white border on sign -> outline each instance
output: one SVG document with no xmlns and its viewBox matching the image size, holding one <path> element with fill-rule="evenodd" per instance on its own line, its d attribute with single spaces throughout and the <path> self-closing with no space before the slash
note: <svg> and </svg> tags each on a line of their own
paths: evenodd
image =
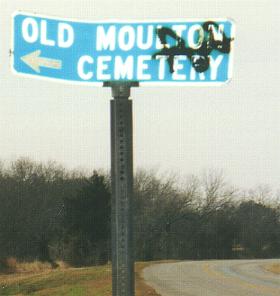
<svg viewBox="0 0 280 296">
<path fill-rule="evenodd" d="M 19 15 L 30 16 L 49 19 L 60 21 L 60 20 L 73 22 L 94 24 L 99 23 L 103 23 L 107 24 L 112 23 L 133 23 L 159 23 L 182 22 L 204 22 L 207 20 L 223 22 L 229 21 L 232 23 L 231 32 L 231 37 L 235 39 L 235 21 L 231 18 L 197 18 L 175 19 L 165 19 L 139 20 L 133 19 L 119 20 L 121 19 L 99 20 L 90 21 L 85 20 L 81 20 L 73 18 L 67 18 L 51 16 L 44 15 L 35 13 L 31 13 L 18 10 L 13 13 L 12 16 L 11 51 L 10 62 L 10 66 L 13 74 L 17 76 L 25 77 L 35 79 L 55 82 L 59 83 L 75 85 L 95 86 L 102 87 L 104 82 L 100 82 L 78 81 L 55 78 L 48 77 L 24 73 L 19 72 L 15 70 L 14 65 L 14 18 Z M 233 49 L 229 55 L 228 76 L 228 80 L 221 82 L 202 82 L 173 81 L 175 82 L 167 81 L 168 82 L 162 81 L 153 82 L 149 81 L 143 81 L 139 82 L 139 86 L 148 86 L 146 87 L 155 86 L 206 86 L 204 87 L 213 86 L 221 86 L 227 84 L 232 80 L 233 70 Z M 125 82 L 130 82 L 126 80 Z"/>
</svg>

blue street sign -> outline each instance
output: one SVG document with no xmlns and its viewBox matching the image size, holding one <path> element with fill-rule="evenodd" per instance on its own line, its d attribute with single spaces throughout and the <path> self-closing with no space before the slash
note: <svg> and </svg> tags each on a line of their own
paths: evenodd
<svg viewBox="0 0 280 296">
<path fill-rule="evenodd" d="M 232 72 L 232 52 L 234 37 L 234 25 L 232 21 L 227 19 L 210 19 L 199 20 L 193 19 L 170 21 L 108 21 L 86 22 L 40 16 L 19 12 L 13 15 L 13 31 L 12 66 L 16 73 L 25 75 L 71 82 L 86 83 L 102 86 L 104 81 L 139 81 L 141 85 L 147 84 L 174 85 L 213 85 L 225 83 L 230 80 Z"/>
</svg>

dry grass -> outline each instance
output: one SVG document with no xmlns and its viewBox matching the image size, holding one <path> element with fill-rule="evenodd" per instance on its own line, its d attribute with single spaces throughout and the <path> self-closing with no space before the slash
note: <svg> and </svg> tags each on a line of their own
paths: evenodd
<svg viewBox="0 0 280 296">
<path fill-rule="evenodd" d="M 273 273 L 278 274 L 280 274 L 280 265 L 279 263 L 275 264 L 277 263 L 273 264 L 272 264 L 264 266 L 265 270 L 266 270 Z"/>
<path fill-rule="evenodd" d="M 15 257 L 10 257 L 2 261 L 2 274 L 21 273 L 36 273 L 41 272 L 50 271 L 54 269 L 52 265 L 51 264 L 46 262 L 44 263 L 39 261 L 27 262 L 21 262 L 17 261 Z M 56 263 L 59 269 L 64 269 L 68 267 L 66 263 L 62 262 L 58 262 Z"/>
<path fill-rule="evenodd" d="M 33 262 L 27 263 L 18 263 L 16 267 L 17 272 L 22 273 L 27 272 L 32 273 L 36 273 L 40 272 L 49 271 L 53 269 L 50 263 L 44 263 L 37 261 Z"/>
<path fill-rule="evenodd" d="M 62 262 L 58 265 L 62 266 L 57 269 L 51 269 L 49 265 L 46 265 L 39 262 L 35 262 L 31 263 L 16 263 L 17 272 L 13 274 L 0 275 L 0 295 L 14 295 L 21 296 L 25 295 L 44 296 L 91 296 L 112 296 L 111 285 L 111 267 L 110 265 L 86 268 L 65 268 Z M 142 269 L 152 264 L 141 262 L 136 264 L 135 272 L 136 278 L 136 296 L 161 296 L 150 287 L 146 285 L 142 277 Z"/>
</svg>

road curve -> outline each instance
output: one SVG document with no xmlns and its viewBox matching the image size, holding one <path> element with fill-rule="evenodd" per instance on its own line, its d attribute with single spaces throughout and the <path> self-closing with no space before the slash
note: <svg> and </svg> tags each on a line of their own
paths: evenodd
<svg viewBox="0 0 280 296">
<path fill-rule="evenodd" d="M 162 296 L 280 296 L 280 276 L 264 270 L 263 266 L 272 263 L 280 263 L 280 260 L 212 260 L 210 261 L 188 261 L 176 263 L 165 263 L 153 265 L 143 270 L 143 276 L 147 284 L 151 286 Z"/>
</svg>

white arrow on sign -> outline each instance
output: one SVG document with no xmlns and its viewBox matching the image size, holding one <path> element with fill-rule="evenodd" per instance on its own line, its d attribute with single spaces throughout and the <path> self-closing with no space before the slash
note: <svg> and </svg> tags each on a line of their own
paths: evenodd
<svg viewBox="0 0 280 296">
<path fill-rule="evenodd" d="M 21 57 L 21 60 L 27 65 L 31 68 L 38 73 L 40 73 L 40 67 L 42 67 L 54 69 L 58 69 L 58 70 L 62 68 L 62 62 L 61 60 L 51 59 L 39 56 L 41 55 L 41 50 L 37 50 L 33 52 Z"/>
</svg>

